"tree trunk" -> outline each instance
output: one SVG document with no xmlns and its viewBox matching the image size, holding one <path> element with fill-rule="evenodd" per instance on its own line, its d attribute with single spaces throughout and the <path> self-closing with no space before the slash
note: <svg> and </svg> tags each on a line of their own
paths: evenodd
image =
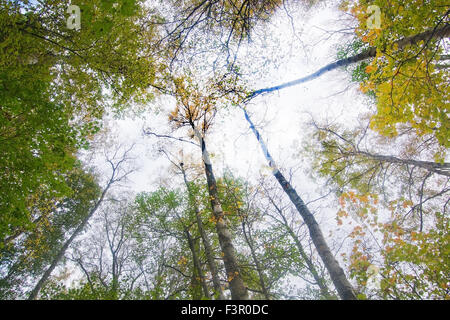
<svg viewBox="0 0 450 320">
<path fill-rule="evenodd" d="M 323 297 L 326 299 L 331 299 L 336 297 L 331 294 L 329 289 L 324 280 L 319 274 L 312 261 L 308 256 L 304 250 L 303 246 L 300 241 L 298 237 L 291 228 L 288 223 L 287 220 L 282 211 L 275 203 L 269 195 L 269 200 L 278 212 L 281 217 L 283 221 L 284 226 L 296 245 L 296 246 L 299 251 L 301 257 L 306 263 L 308 269 L 311 273 L 317 284 Z"/>
<path fill-rule="evenodd" d="M 356 151 L 347 153 L 350 155 L 355 155 L 359 154 L 377 161 L 384 162 L 394 163 L 406 165 L 416 166 L 425 169 L 429 171 L 440 175 L 444 175 L 450 177 L 450 163 L 441 163 L 428 161 L 424 161 L 411 159 L 403 159 L 392 156 L 373 154 L 368 152 L 356 150 Z"/>
<path fill-rule="evenodd" d="M 73 241 L 84 228 L 89 220 L 96 211 L 102 202 L 106 194 L 112 183 L 111 179 L 107 186 L 103 191 L 99 199 L 89 213 L 84 219 L 80 225 L 78 226 L 70 237 L 64 244 L 48 268 L 44 273 L 34 288 L 29 295 L 28 300 L 34 300 L 38 297 L 39 292 L 44 284 L 48 279 L 55 268 L 64 255 L 66 251 L 70 245 Z"/>
<path fill-rule="evenodd" d="M 185 232 L 189 247 L 191 251 L 193 259 L 194 271 L 195 269 L 194 275 L 195 279 L 194 283 L 196 283 L 200 282 L 201 285 L 204 293 L 204 296 L 209 299 L 211 298 L 208 290 L 202 270 L 199 258 L 198 257 L 194 241 L 188 229 L 187 228 L 183 231 Z M 202 297 L 194 297 L 194 299 L 199 299 Z"/>
<path fill-rule="evenodd" d="M 325 240 L 318 224 L 314 217 L 306 206 L 303 201 L 298 195 L 296 191 L 286 180 L 279 170 L 275 175 L 277 180 L 294 205 L 308 227 L 311 238 L 328 271 L 333 282 L 338 292 L 342 299 L 356 299 L 353 289 L 346 277 L 344 272 L 334 257 Z"/>
<path fill-rule="evenodd" d="M 202 241 L 204 247 L 209 269 L 211 273 L 213 284 L 214 290 L 215 292 L 214 297 L 220 300 L 225 300 L 222 290 L 219 276 L 218 274 L 216 262 L 215 262 L 212 248 L 206 233 L 203 227 L 203 223 L 201 219 L 198 207 L 191 189 L 187 180 L 185 172 L 183 167 L 181 165 L 181 169 L 186 186 L 188 191 L 188 195 L 195 212 L 197 224 Z"/>
<path fill-rule="evenodd" d="M 243 220 L 242 225 L 242 226 L 244 237 L 250 249 L 253 261 L 255 264 L 258 275 L 261 288 L 261 290 L 265 298 L 265 299 L 270 300 L 270 296 L 266 285 L 264 279 L 263 271 L 260 263 L 257 257 L 256 253 L 254 249 L 253 240 L 251 234 L 250 228 L 248 228 L 248 235 L 245 227 L 245 223 Z"/>
<path fill-rule="evenodd" d="M 202 149 L 202 155 L 210 199 L 214 220 L 215 218 L 216 229 L 223 256 L 224 263 L 227 274 L 232 300 L 248 300 L 248 294 L 247 289 L 242 279 L 237 261 L 235 248 L 232 243 L 232 237 L 227 224 L 226 218 L 223 213 L 218 194 L 217 186 L 212 167 L 206 147 L 205 141 L 198 130 L 196 129 L 195 125 L 191 124 L 195 134 L 198 138 Z"/>
<path fill-rule="evenodd" d="M 315 72 L 307 76 L 275 86 L 253 91 L 247 99 L 250 99 L 260 94 L 276 91 L 313 80 L 325 73 L 333 70 L 342 67 L 371 58 L 376 56 L 376 47 L 370 47 L 361 53 L 335 62 L 327 65 Z M 403 38 L 392 43 L 398 45 L 398 50 L 401 50 L 408 45 L 416 44 L 420 41 L 426 41 L 432 39 L 444 38 L 450 36 L 450 25 L 446 23 L 443 27 L 431 29 L 417 35 Z"/>
<path fill-rule="evenodd" d="M 261 138 L 259 133 L 250 119 L 248 114 L 244 108 L 241 109 L 244 111 L 245 116 L 261 147 L 270 167 L 272 168 L 273 174 L 303 219 L 309 230 L 310 236 L 323 262 L 326 267 L 335 286 L 339 294 L 342 299 L 357 299 L 352 286 L 346 277 L 344 272 L 334 257 L 325 240 L 318 224 L 316 220 L 302 200 L 298 195 L 296 191 L 288 182 L 277 168 L 274 161 Z"/>
</svg>

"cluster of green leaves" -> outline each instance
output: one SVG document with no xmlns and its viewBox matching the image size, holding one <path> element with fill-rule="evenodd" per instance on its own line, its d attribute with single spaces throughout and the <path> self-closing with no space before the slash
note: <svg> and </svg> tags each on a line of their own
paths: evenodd
<svg viewBox="0 0 450 320">
<path fill-rule="evenodd" d="M 28 203 L 36 193 L 46 193 L 49 198 L 59 198 L 68 195 L 71 190 L 63 176 L 74 167 L 76 151 L 82 147 L 87 147 L 90 137 L 100 129 L 100 120 L 108 103 L 114 105 L 117 110 L 126 107 L 131 100 L 144 101 L 151 97 L 148 90 L 154 78 L 155 70 L 153 61 L 148 53 L 154 29 L 141 26 L 140 21 L 147 13 L 142 1 L 131 0 L 113 1 L 73 1 L 81 10 L 81 27 L 80 31 L 67 29 L 67 3 L 63 1 L 1 1 L 0 6 L 0 139 L 1 143 L 0 168 L 0 186 L 3 191 L 0 197 L 0 245 L 16 228 L 29 227 L 32 221 Z"/>
<path fill-rule="evenodd" d="M 363 50 L 368 48 L 368 45 L 361 40 L 356 38 L 346 45 L 338 46 L 337 51 L 337 60 L 345 59 L 351 56 L 354 56 L 363 52 Z M 370 74 L 365 71 L 369 63 L 365 61 L 361 61 L 355 65 L 346 66 L 345 69 L 351 73 L 351 81 L 359 83 L 367 80 L 370 78 Z M 367 94 L 373 97 L 375 97 L 373 90 L 368 90 Z"/>
</svg>

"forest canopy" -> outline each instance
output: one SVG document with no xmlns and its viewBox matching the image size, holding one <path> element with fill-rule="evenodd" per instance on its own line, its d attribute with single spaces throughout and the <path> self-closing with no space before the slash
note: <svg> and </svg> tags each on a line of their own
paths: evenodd
<svg viewBox="0 0 450 320">
<path fill-rule="evenodd" d="M 79 300 L 327 300 L 388 299 L 397 300 L 450 299 L 450 271 L 449 198 L 450 168 L 449 69 L 450 6 L 443 1 L 329 0 L 187 0 L 183 1 L 129 0 L 0 0 L 0 298 L 7 300 L 40 299 Z"/>
</svg>

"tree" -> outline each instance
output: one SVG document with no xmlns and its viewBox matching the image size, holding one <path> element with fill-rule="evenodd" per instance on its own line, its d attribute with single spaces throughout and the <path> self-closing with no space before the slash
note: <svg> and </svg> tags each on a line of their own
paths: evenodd
<svg viewBox="0 0 450 320">
<path fill-rule="evenodd" d="M 71 28 L 67 2 L 50 0 L 28 1 L 0 0 L 0 200 L 0 297 L 7 299 L 244 299 L 445 299 L 449 298 L 448 221 L 447 217 L 450 168 L 447 157 L 449 142 L 447 95 L 448 65 L 446 38 L 450 35 L 449 8 L 442 0 L 391 3 L 385 0 L 340 0 L 337 4 L 352 26 L 329 34 L 342 33 L 344 45 L 338 45 L 337 60 L 302 78 L 257 90 L 261 75 L 272 76 L 271 70 L 291 61 L 284 58 L 303 46 L 296 23 L 290 1 L 224 0 L 149 1 L 139 0 L 72 0 L 69 8 L 79 8 L 80 28 Z M 313 80 L 342 66 L 368 103 L 365 113 L 343 123 L 314 119 L 300 163 L 288 170 L 278 167 L 249 114 L 249 102 L 263 102 L 258 97 Z M 101 127 L 131 114 L 167 128 L 165 135 L 146 128 L 144 134 L 183 144 L 145 144 L 138 154 L 165 155 L 169 161 L 152 163 L 169 167 L 120 187 L 148 183 L 140 193 L 110 192 L 133 171 L 127 162 L 144 160 L 130 158 L 131 148 L 122 153 L 110 131 L 106 137 L 98 135 Z M 225 139 L 214 131 L 224 115 L 235 121 L 239 107 L 258 142 L 274 178 L 262 178 L 250 167 L 245 179 L 237 176 L 211 152 Z M 89 169 L 97 156 L 91 151 L 98 139 L 116 151 L 98 170 Z M 289 34 L 274 38 L 271 30 L 280 24 L 292 28 L 295 38 L 289 40 L 290 53 L 275 44 L 285 42 Z M 298 182 L 322 194 L 318 198 L 306 202 L 307 194 L 298 194 Z M 302 167 L 311 173 L 312 182 L 294 180 L 293 170 Z M 318 1 L 294 2 L 302 15 Z M 328 219 L 320 220 L 318 206 L 324 208 Z"/>
<path fill-rule="evenodd" d="M 83 230 L 86 226 L 89 220 L 101 205 L 108 191 L 113 184 L 126 178 L 126 177 L 131 171 L 124 170 L 123 166 L 126 161 L 129 160 L 128 155 L 133 147 L 132 145 L 129 149 L 125 150 L 121 157 L 117 158 L 117 150 L 113 157 L 107 159 L 107 161 L 111 167 L 111 175 L 101 193 L 92 206 L 88 207 L 83 218 L 69 237 L 58 250 L 56 255 L 53 258 L 51 262 L 31 292 L 28 298 L 29 300 L 33 300 L 37 298 L 40 290 L 51 274 L 63 257 L 66 251 L 75 239 Z"/>
<path fill-rule="evenodd" d="M 221 249 L 223 253 L 223 258 L 231 291 L 232 299 L 243 300 L 248 298 L 247 290 L 241 278 L 235 249 L 232 243 L 232 237 L 229 228 L 228 219 L 224 215 L 218 193 L 216 180 L 214 175 L 212 166 L 206 146 L 205 140 L 205 135 L 213 120 L 216 109 L 215 103 L 218 103 L 218 98 L 214 95 L 203 95 L 200 90 L 190 83 L 188 78 L 186 84 L 184 79 L 175 79 L 174 83 L 176 90 L 177 106 L 175 110 L 169 115 L 169 119 L 178 127 L 188 126 L 192 131 L 194 136 L 198 138 L 200 144 L 211 204 L 212 212 Z"/>
<path fill-rule="evenodd" d="M 450 142 L 448 134 L 449 130 L 445 99 L 448 92 L 446 84 L 446 69 L 435 69 L 444 50 L 441 40 L 449 36 L 450 28 L 448 17 L 449 12 L 443 1 L 425 3 L 416 10 L 416 5 L 420 2 L 412 1 L 407 4 L 397 3 L 392 6 L 385 1 L 375 1 L 370 3 L 383 9 L 381 15 L 383 24 L 381 29 L 368 29 L 366 9 L 368 3 L 364 1 L 359 1 L 354 3 L 350 10 L 358 21 L 358 26 L 355 31 L 358 38 L 376 49 L 376 54 L 374 58 L 366 68 L 366 72 L 370 75 L 368 79 L 362 83 L 361 89 L 365 91 L 369 89 L 374 89 L 377 99 L 377 114 L 372 118 L 371 127 L 384 135 L 396 135 L 398 124 L 407 124 L 413 128 L 418 135 L 433 134 L 441 145 L 448 148 Z M 404 37 L 403 41 L 395 40 Z M 414 41 L 405 41 L 412 38 Z"/>
<path fill-rule="evenodd" d="M 349 281 L 348 281 L 344 272 L 334 257 L 325 240 L 318 224 L 314 216 L 309 210 L 294 188 L 290 184 L 276 166 L 274 161 L 267 149 L 258 131 L 252 122 L 245 108 L 241 108 L 244 112 L 245 117 L 248 122 L 260 145 L 268 164 L 272 170 L 272 173 L 303 219 L 309 230 L 311 238 L 322 260 L 325 265 L 336 288 L 339 294 L 342 299 L 357 299 L 353 288 Z"/>
<path fill-rule="evenodd" d="M 148 58 L 153 29 L 142 26 L 140 20 L 148 14 L 141 1 L 127 0 L 119 1 L 116 6 L 104 1 L 76 1 L 72 4 L 81 6 L 81 22 L 83 27 L 79 31 L 67 29 L 65 12 L 68 5 L 59 1 L 4 1 L 0 2 L 0 42 L 3 49 L 0 55 L 0 136 L 2 148 L 0 162 L 2 190 L 9 190 L 0 196 L 0 237 L 2 246 L 5 238 L 10 236 L 9 230 L 24 228 L 33 223 L 26 205 L 31 201 L 30 195 L 46 191 L 50 197 L 65 197 L 71 191 L 64 182 L 64 174 L 70 171 L 74 164 L 76 151 L 82 147 L 86 147 L 90 137 L 99 130 L 100 120 L 107 105 L 113 104 L 116 110 L 123 108 L 131 101 L 147 101 L 151 96 L 147 90 L 153 81 L 155 72 L 154 61 Z M 110 37 L 111 31 L 116 37 Z"/>
<path fill-rule="evenodd" d="M 446 212 L 448 188 L 448 164 L 426 160 L 432 156 L 432 150 L 440 148 L 439 144 L 433 137 L 423 138 L 407 127 L 399 137 L 386 138 L 371 130 L 365 118 L 358 127 L 346 130 L 339 130 L 336 125 L 320 125 L 314 122 L 315 133 L 307 152 L 311 153 L 316 173 L 328 180 L 328 185 L 333 185 L 341 207 L 336 214 L 337 224 L 347 228 L 352 221 L 357 225 L 347 232 L 353 244 L 352 252 L 344 254 L 348 259 L 350 274 L 357 280 L 360 291 L 370 297 L 402 299 L 444 298 L 449 294 L 440 277 L 429 274 L 445 274 L 447 266 L 445 257 L 446 233 L 443 229 L 448 222 Z M 379 286 L 374 288 L 371 282 L 375 275 L 371 274 L 372 270 L 378 270 Z M 395 150 L 395 154 L 382 154 L 379 150 Z M 439 243 L 439 249 L 431 243 Z"/>
<path fill-rule="evenodd" d="M 416 130 L 418 135 L 433 134 L 442 146 L 447 148 L 449 144 L 448 129 L 447 124 L 449 123 L 445 105 L 447 89 L 445 68 L 436 68 L 444 54 L 441 40 L 449 36 L 450 28 L 448 21 L 449 11 L 446 11 L 444 3 L 428 3 L 420 6 L 420 12 L 415 10 L 417 4 L 410 2 L 405 6 L 402 2 L 392 6 L 384 0 L 376 1 L 370 4 L 383 8 L 381 18 L 384 26 L 380 29 L 369 29 L 367 22 L 370 18 L 367 12 L 367 0 L 357 1 L 349 8 L 349 1 L 342 1 L 342 9 L 351 11 L 359 24 L 355 31 L 357 41 L 362 41 L 365 45 L 359 47 L 358 53 L 332 63 L 305 77 L 275 86 L 254 90 L 247 96 L 246 101 L 261 94 L 271 92 L 310 81 L 329 71 L 366 60 L 371 59 L 364 71 L 369 76 L 360 83 L 362 92 L 374 91 L 377 102 L 377 113 L 372 117 L 371 127 L 384 135 L 392 136 L 397 134 L 398 124 L 407 124 Z M 436 160 L 442 160 L 442 154 L 436 154 Z"/>
<path fill-rule="evenodd" d="M 45 268 L 56 256 L 65 239 L 65 235 L 72 232 L 85 217 L 93 202 L 99 195 L 100 191 L 94 176 L 79 164 L 66 176 L 66 182 L 73 192 L 69 196 L 58 198 L 49 198 L 45 189 L 40 193 L 35 195 L 29 209 L 32 215 L 33 223 L 25 228 L 15 228 L 11 236 L 6 238 L 0 253 L 0 264 L 2 268 L 2 273 L 0 290 L 2 298 L 20 298 L 24 294 L 23 290 L 35 276 L 43 273 Z"/>
</svg>

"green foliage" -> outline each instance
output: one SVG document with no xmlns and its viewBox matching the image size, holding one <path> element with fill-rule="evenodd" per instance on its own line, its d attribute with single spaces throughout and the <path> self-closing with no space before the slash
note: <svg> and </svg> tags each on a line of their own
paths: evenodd
<svg viewBox="0 0 450 320">
<path fill-rule="evenodd" d="M 65 176 L 65 181 L 71 193 L 63 197 L 55 197 L 54 194 L 45 189 L 40 190 L 30 198 L 28 210 L 31 215 L 32 222 L 25 226 L 21 225 L 9 230 L 12 235 L 6 239 L 0 251 L 0 266 L 3 271 L 0 282 L 0 296 L 9 298 L 21 296 L 20 288 L 30 277 L 39 276 L 52 261 L 68 237 L 87 215 L 99 196 L 100 189 L 93 176 L 78 165 Z"/>
<path fill-rule="evenodd" d="M 117 292 L 110 287 L 105 287 L 95 274 L 90 274 L 90 282 L 86 280 L 79 281 L 78 283 L 72 283 L 69 287 L 56 280 L 49 281 L 42 289 L 41 294 L 41 298 L 47 300 L 118 300 Z M 139 288 L 131 290 L 126 290 L 119 285 L 120 299 L 131 300 L 147 300 L 151 298 L 151 292 L 146 292 Z"/>
<path fill-rule="evenodd" d="M 80 6 L 82 28 L 78 31 L 68 29 L 66 23 L 67 3 L 59 1 L 15 2 L 1 0 L 0 5 L 0 138 L 1 145 L 0 162 L 0 188 L 4 191 L 0 196 L 0 248 L 5 237 L 11 236 L 11 230 L 29 227 L 32 221 L 28 203 L 37 192 L 48 193 L 48 197 L 65 197 L 70 191 L 64 178 L 74 165 L 74 155 L 80 147 L 87 148 L 89 139 L 101 128 L 100 120 L 108 103 L 115 105 L 117 111 L 132 101 L 146 101 L 151 96 L 147 90 L 154 77 L 153 61 L 149 57 L 146 44 L 152 37 L 153 30 L 139 27 L 138 20 L 146 13 L 141 1 L 128 0 L 118 1 L 114 6 L 112 1 L 75 1 L 71 3 Z M 137 36 L 145 32 L 145 37 Z"/>
</svg>

